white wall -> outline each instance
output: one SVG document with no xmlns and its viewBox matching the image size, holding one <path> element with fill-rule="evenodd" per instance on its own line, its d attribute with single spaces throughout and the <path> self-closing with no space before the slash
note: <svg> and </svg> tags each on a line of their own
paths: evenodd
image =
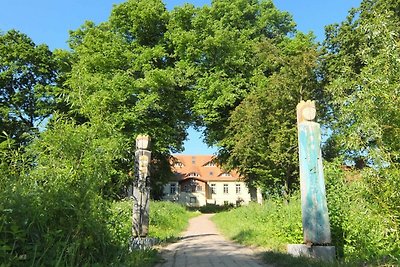
<svg viewBox="0 0 400 267">
<path fill-rule="evenodd" d="M 227 203 L 236 205 L 238 200 L 243 204 L 248 204 L 251 200 L 250 194 L 248 188 L 244 182 L 232 182 L 234 181 L 226 182 L 217 181 L 215 182 L 208 182 L 207 185 L 209 193 L 206 197 L 205 192 L 195 192 L 193 193 L 179 192 L 179 186 L 178 182 L 170 182 L 164 186 L 164 199 L 185 204 L 189 206 L 203 206 L 207 204 L 205 203 L 212 204 L 223 205 Z M 177 189 L 175 195 L 171 195 L 170 192 L 171 184 L 175 184 Z M 211 185 L 215 183 L 215 187 L 216 191 L 215 194 L 211 194 Z M 224 184 L 228 184 L 228 193 L 224 193 Z M 240 184 L 240 193 L 236 193 L 236 184 Z M 195 203 L 189 203 L 192 201 L 193 202 L 193 197 L 197 198 Z"/>
<path fill-rule="evenodd" d="M 207 203 L 220 205 L 224 205 L 225 203 L 234 204 L 236 205 L 237 201 L 241 201 L 241 204 L 247 204 L 251 201 L 249 191 L 245 183 L 243 182 L 223 182 L 217 181 L 219 182 L 207 182 L 210 187 L 210 193 L 211 191 L 211 184 L 215 184 L 216 191 L 215 194 L 210 194 L 211 199 L 207 199 Z M 228 193 L 224 193 L 224 184 L 228 184 Z M 236 193 L 236 184 L 240 184 L 240 193 Z"/>
<path fill-rule="evenodd" d="M 192 193 L 184 192 L 180 192 L 179 186 L 179 182 L 170 182 L 164 186 L 164 195 L 163 199 L 167 200 L 184 204 L 188 206 L 190 206 L 197 207 L 206 205 L 206 199 L 205 192 L 190 192 Z M 171 184 L 175 184 L 176 192 L 175 194 L 171 194 Z"/>
</svg>

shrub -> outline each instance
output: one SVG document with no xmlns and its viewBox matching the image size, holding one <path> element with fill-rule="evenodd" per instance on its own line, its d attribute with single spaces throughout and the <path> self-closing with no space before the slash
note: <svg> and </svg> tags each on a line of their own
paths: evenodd
<svg viewBox="0 0 400 267">
<path fill-rule="evenodd" d="M 383 171 L 366 170 L 362 172 L 358 171 L 344 171 L 335 164 L 327 164 L 325 168 L 327 184 L 327 196 L 333 243 L 336 247 L 339 257 L 344 257 L 345 261 L 389 262 L 400 262 L 400 250 L 399 225 L 390 209 L 385 207 L 392 206 L 392 202 L 398 200 L 394 199 L 385 198 L 385 193 L 381 191 L 383 186 L 389 187 L 390 177 L 384 178 L 378 175 Z M 392 192 L 398 191 L 398 187 L 390 186 Z M 381 192 L 381 194 L 371 194 L 371 189 L 375 192 Z M 379 180 L 384 180 L 386 183 L 379 183 Z"/>
</svg>

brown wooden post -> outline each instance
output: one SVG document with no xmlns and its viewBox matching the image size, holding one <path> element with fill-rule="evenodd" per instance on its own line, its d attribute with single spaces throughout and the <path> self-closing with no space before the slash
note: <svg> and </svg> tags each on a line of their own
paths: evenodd
<svg viewBox="0 0 400 267">
<path fill-rule="evenodd" d="M 150 170 L 151 151 L 148 150 L 150 141 L 150 137 L 145 135 L 139 135 L 136 139 L 135 164 L 135 178 L 133 188 L 133 223 L 132 232 L 134 238 L 141 237 L 146 237 L 148 233 L 149 223 L 149 213 L 150 191 Z"/>
</svg>

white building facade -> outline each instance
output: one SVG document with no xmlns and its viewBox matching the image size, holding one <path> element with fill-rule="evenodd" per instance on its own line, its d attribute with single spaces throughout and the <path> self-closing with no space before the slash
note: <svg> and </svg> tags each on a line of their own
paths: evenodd
<svg viewBox="0 0 400 267">
<path fill-rule="evenodd" d="M 240 176 L 235 172 L 225 172 L 213 162 L 213 155 L 174 155 L 174 177 L 164 186 L 163 199 L 178 202 L 190 206 L 197 207 L 204 206 L 208 204 L 223 205 L 238 205 L 247 204 L 252 201 L 262 203 L 260 191 L 253 188 L 249 190 L 248 186 Z"/>
</svg>

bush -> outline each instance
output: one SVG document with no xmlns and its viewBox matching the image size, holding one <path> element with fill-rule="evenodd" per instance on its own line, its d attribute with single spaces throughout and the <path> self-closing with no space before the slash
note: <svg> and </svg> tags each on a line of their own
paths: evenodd
<svg viewBox="0 0 400 267">
<path fill-rule="evenodd" d="M 132 259 L 130 254 L 127 258 L 127 246 L 122 247 L 120 243 L 114 242 L 107 228 L 107 222 L 110 216 L 109 202 L 103 198 L 101 190 L 110 177 L 114 173 L 113 162 L 115 151 L 119 149 L 116 140 L 105 138 L 108 134 L 105 126 L 102 131 L 93 128 L 88 125 L 76 125 L 70 122 L 58 121 L 51 130 L 47 131 L 21 154 L 14 153 L 18 150 L 2 150 L 0 155 L 2 160 L 0 178 L 0 260 L 4 265 L 17 266 L 57 266 L 106 265 Z M 8 164 L 3 164 L 4 158 Z"/>
<path fill-rule="evenodd" d="M 382 202 L 385 195 L 381 191 L 383 183 L 378 183 L 379 179 L 384 180 L 385 187 L 390 182 L 390 178 L 376 177 L 380 173 L 371 170 L 359 171 L 345 171 L 333 164 L 327 164 L 325 168 L 327 184 L 327 196 L 333 243 L 336 247 L 339 257 L 344 257 L 344 261 L 362 261 L 383 263 L 386 262 L 395 262 L 400 263 L 400 252 L 399 225 L 388 206 L 392 206 L 392 202 L 397 200 L 386 199 Z M 379 196 L 371 194 L 371 190 L 381 192 Z M 398 187 L 391 186 L 391 191 L 399 191 Z M 382 207 L 383 204 L 386 208 Z"/>
</svg>

